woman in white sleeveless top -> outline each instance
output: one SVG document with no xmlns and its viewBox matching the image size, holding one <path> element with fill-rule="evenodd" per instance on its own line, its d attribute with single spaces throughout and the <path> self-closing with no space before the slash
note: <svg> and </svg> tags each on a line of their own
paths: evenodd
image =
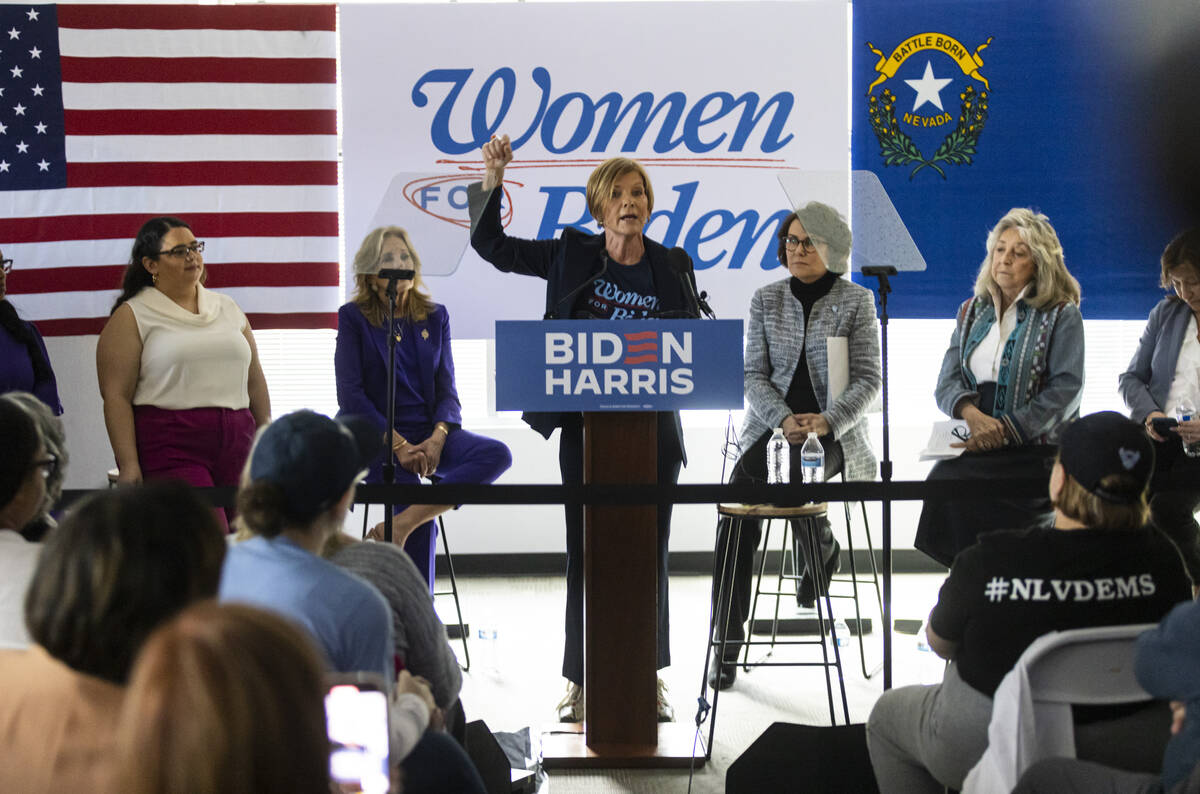
<svg viewBox="0 0 1200 794">
<path fill-rule="evenodd" d="M 186 222 L 172 216 L 149 219 L 138 232 L 119 296 L 97 345 L 97 365 L 105 422 L 119 471 L 118 481 L 128 483 L 151 479 L 177 478 L 197 487 L 236 485 L 257 428 L 270 420 L 270 400 L 250 325 L 232 298 L 205 289 L 204 243 L 197 240 Z"/>
</svg>

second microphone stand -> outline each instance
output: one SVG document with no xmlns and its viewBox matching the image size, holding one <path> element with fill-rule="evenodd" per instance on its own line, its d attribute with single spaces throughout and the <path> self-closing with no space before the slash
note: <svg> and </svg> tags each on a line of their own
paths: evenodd
<svg viewBox="0 0 1200 794">
<path fill-rule="evenodd" d="M 892 480 L 892 461 L 890 455 L 890 438 L 888 380 L 888 325 L 887 298 L 891 290 L 889 277 L 897 274 L 896 268 L 891 266 L 871 266 L 860 269 L 863 276 L 878 278 L 881 334 L 882 418 L 882 459 L 880 465 L 881 480 L 884 485 L 884 495 L 881 501 L 882 521 L 882 549 L 883 599 L 881 621 L 883 625 L 883 690 L 889 690 L 892 685 L 892 550 L 891 500 L 887 486 Z"/>
<path fill-rule="evenodd" d="M 397 276 L 388 276 L 381 273 L 379 277 L 387 278 L 386 292 L 389 310 L 387 347 L 388 351 L 387 373 L 386 432 L 387 439 L 385 456 L 382 468 L 382 480 L 385 485 L 393 485 L 395 481 L 395 455 L 392 451 L 392 440 L 395 424 L 395 386 L 397 329 L 395 323 L 397 296 Z M 393 542 L 393 508 L 392 495 L 389 488 L 384 506 L 385 510 L 384 525 L 384 541 L 389 544 Z"/>
</svg>

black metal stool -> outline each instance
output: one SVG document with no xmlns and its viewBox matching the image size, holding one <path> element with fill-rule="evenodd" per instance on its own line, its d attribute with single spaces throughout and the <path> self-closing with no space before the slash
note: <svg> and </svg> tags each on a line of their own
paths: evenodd
<svg viewBox="0 0 1200 794">
<path fill-rule="evenodd" d="M 725 547 L 715 555 L 713 577 L 719 584 L 711 609 L 709 635 L 702 681 L 702 693 L 707 686 L 709 667 L 714 658 L 724 661 L 733 594 L 727 591 L 736 562 L 743 519 L 794 519 L 805 530 L 800 540 L 808 547 L 810 559 L 819 559 L 817 531 L 818 522 L 827 515 L 827 505 L 822 503 L 788 507 L 766 505 L 718 504 L 718 515 L 730 521 Z M 745 640 L 747 656 L 742 663 L 745 668 L 764 666 L 819 666 L 824 668 L 831 725 L 837 722 L 831 670 L 836 668 L 845 722 L 849 725 L 849 712 L 836 631 L 833 626 L 833 612 L 828 589 L 820 577 L 814 577 L 818 631 L 817 639 L 779 640 L 774 636 L 769 640 L 754 640 L 748 631 Z M 750 645 L 789 646 L 819 645 L 822 653 L 821 661 L 748 661 L 748 651 Z M 711 754 L 719 690 L 714 690 L 707 752 Z M 831 643 L 825 643 L 826 630 L 830 633 Z M 718 640 L 716 630 L 718 625 L 723 626 Z M 717 614 L 723 604 L 725 614 Z M 753 622 L 753 609 L 748 617 Z M 834 655 L 830 659 L 830 647 Z"/>
<path fill-rule="evenodd" d="M 855 557 L 854 534 L 850 502 L 843 502 L 843 510 L 845 518 L 847 549 L 850 571 L 848 575 L 833 575 L 830 579 L 829 598 L 853 600 L 855 617 L 853 623 L 847 622 L 852 634 L 857 635 L 861 669 L 865 678 L 869 678 L 883 666 L 881 662 L 868 671 L 865 655 L 864 634 L 871 629 L 870 619 L 863 619 L 859 598 L 859 587 L 874 587 L 878 610 L 876 614 L 882 615 L 882 601 L 878 570 L 865 503 L 860 503 L 871 573 L 859 574 Z M 791 530 L 790 523 L 785 523 L 780 544 L 780 566 L 774 590 L 763 589 L 763 580 L 766 575 L 766 560 L 770 542 L 772 523 L 769 518 L 765 522 L 762 545 L 763 550 L 749 615 L 752 627 L 760 594 L 776 597 L 774 615 L 771 619 L 771 648 L 778 640 L 780 598 L 795 595 L 795 588 L 804 573 L 798 561 L 799 545 L 796 539 L 789 540 Z M 833 584 L 850 584 L 850 592 L 834 592 Z M 793 583 L 791 591 L 783 590 L 785 580 Z"/>
</svg>

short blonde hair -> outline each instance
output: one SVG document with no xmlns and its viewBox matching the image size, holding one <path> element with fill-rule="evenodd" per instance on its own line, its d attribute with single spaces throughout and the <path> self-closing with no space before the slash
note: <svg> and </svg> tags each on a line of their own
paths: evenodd
<svg viewBox="0 0 1200 794">
<path fill-rule="evenodd" d="M 397 316 L 418 321 L 424 320 L 433 309 L 434 303 L 426 290 L 422 277 L 422 265 L 418 254 L 406 230 L 397 226 L 377 227 L 367 234 L 354 257 L 355 289 L 352 300 L 360 309 L 368 321 L 375 327 L 382 327 L 387 318 L 388 306 L 369 286 L 367 277 L 378 272 L 384 244 L 387 238 L 392 237 L 401 240 L 409 250 L 415 271 L 413 285 L 397 305 Z"/>
<path fill-rule="evenodd" d="M 1130 475 L 1116 474 L 1104 476 L 1096 485 L 1108 492 L 1136 496 L 1132 502 L 1126 504 L 1107 501 L 1085 489 L 1076 479 L 1064 470 L 1062 486 L 1053 504 L 1066 516 L 1082 523 L 1089 528 L 1124 530 L 1135 530 L 1146 526 L 1149 516 L 1149 509 L 1146 497 L 1148 487 Z"/>
<path fill-rule="evenodd" d="M 640 175 L 646 194 L 649 212 L 653 211 L 654 200 L 653 191 L 648 174 L 642 165 L 636 161 L 628 158 L 618 157 L 608 159 L 596 168 L 589 177 L 586 186 L 586 199 L 589 211 L 598 224 L 602 225 L 602 219 L 607 203 L 611 196 L 615 181 L 628 173 L 635 172 Z"/>
<path fill-rule="evenodd" d="M 1047 216 L 1028 208 L 1014 208 L 1009 211 L 989 233 L 986 244 L 987 253 L 975 282 L 975 295 L 981 297 L 988 297 L 995 284 L 990 271 L 993 254 L 1000 236 L 1009 229 L 1016 229 L 1020 238 L 1030 249 L 1035 265 L 1031 289 L 1024 301 L 1034 308 L 1040 309 L 1064 303 L 1071 303 L 1078 306 L 1080 299 L 1080 284 L 1066 269 L 1062 246 L 1056 233 Z"/>
</svg>

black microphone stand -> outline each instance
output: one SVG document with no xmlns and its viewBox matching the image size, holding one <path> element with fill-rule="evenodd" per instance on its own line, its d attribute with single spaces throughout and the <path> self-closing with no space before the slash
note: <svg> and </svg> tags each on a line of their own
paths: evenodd
<svg viewBox="0 0 1200 794">
<path fill-rule="evenodd" d="M 880 463 L 880 471 L 884 495 L 881 501 L 882 521 L 882 551 L 883 599 L 881 620 L 883 627 L 883 687 L 885 691 L 892 687 L 892 551 L 891 502 L 889 485 L 893 476 L 890 452 L 889 401 L 888 392 L 888 326 L 887 297 L 891 290 L 889 277 L 898 274 L 894 266 L 871 266 L 861 268 L 862 276 L 878 278 L 881 336 L 882 415 L 882 459 Z"/>
<path fill-rule="evenodd" d="M 389 307 L 388 340 L 387 392 L 386 415 L 387 426 L 386 435 L 386 451 L 382 471 L 382 480 L 385 485 L 392 485 L 395 481 L 395 454 L 392 450 L 392 437 L 394 433 L 395 407 L 395 381 L 396 359 L 395 348 L 397 341 L 395 321 L 397 298 L 397 279 L 394 275 L 388 274 L 386 292 Z M 384 506 L 385 510 L 384 525 L 384 542 L 391 544 L 393 536 L 393 505 L 390 488 Z"/>
</svg>

